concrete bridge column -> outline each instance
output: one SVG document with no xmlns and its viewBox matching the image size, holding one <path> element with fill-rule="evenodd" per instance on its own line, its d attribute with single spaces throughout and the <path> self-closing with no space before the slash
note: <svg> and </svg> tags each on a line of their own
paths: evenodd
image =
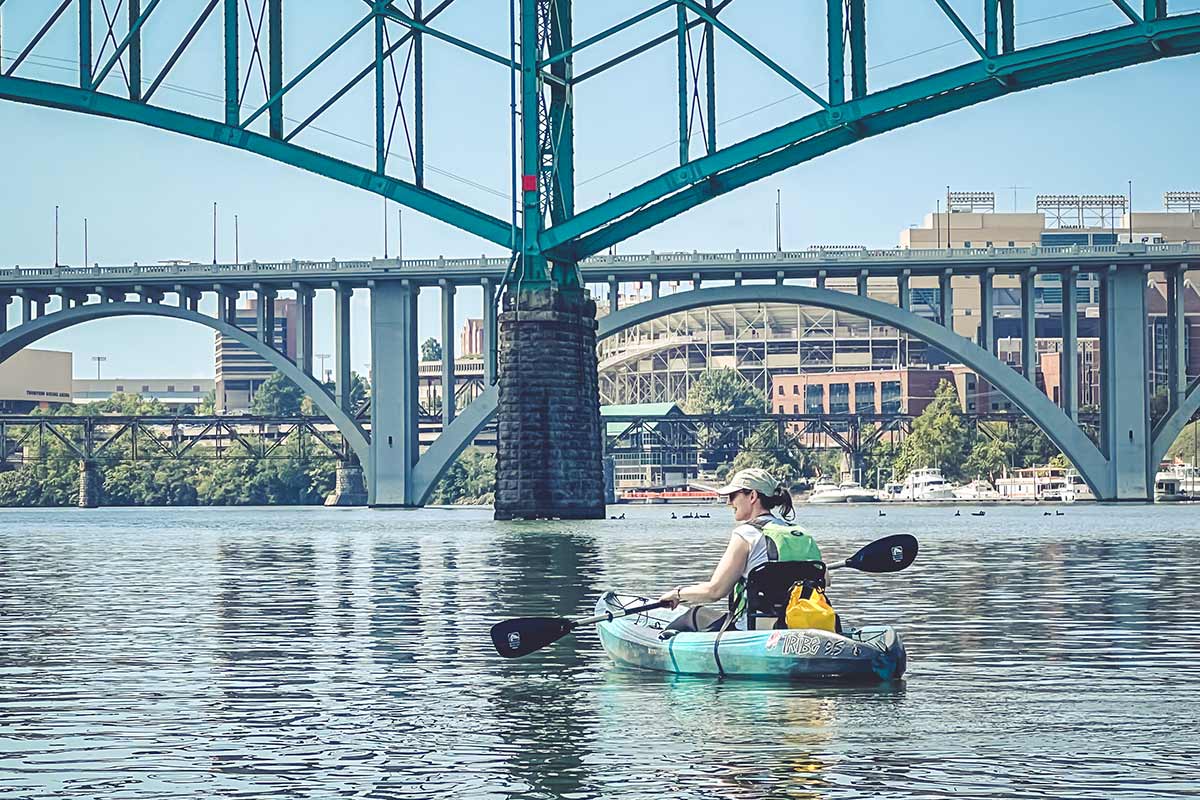
<svg viewBox="0 0 1200 800">
<path fill-rule="evenodd" d="M 911 293 L 910 286 L 911 270 L 903 269 L 897 277 L 898 305 L 901 310 L 910 311 L 911 307 Z M 898 359 L 901 366 L 908 366 L 908 334 L 903 334 L 904 338 L 902 343 L 898 343 Z"/>
<path fill-rule="evenodd" d="M 495 295 L 496 288 L 491 279 L 486 278 L 482 279 L 483 321 L 483 360 L 484 382 L 485 388 L 495 383 L 496 371 L 497 318 L 496 314 Z"/>
<path fill-rule="evenodd" d="M 656 300 L 660 297 L 660 282 L 658 274 L 653 273 L 650 275 L 651 295 L 651 299 Z"/>
<path fill-rule="evenodd" d="M 454 419 L 456 409 L 455 396 L 455 386 L 456 382 L 454 356 L 455 347 L 454 342 L 455 316 L 454 304 L 456 288 L 452 281 L 445 279 L 438 279 L 441 290 L 442 356 L 441 389 L 442 393 L 442 422 L 444 427 L 449 425 Z"/>
<path fill-rule="evenodd" d="M 178 298 L 178 305 L 189 311 L 197 312 L 201 296 L 201 291 L 197 288 L 185 286 L 181 284 L 177 284 L 172 287 Z"/>
<path fill-rule="evenodd" d="M 868 297 L 868 270 L 861 270 L 856 281 L 856 290 L 858 295 L 862 297 Z"/>
<path fill-rule="evenodd" d="M 417 506 L 420 502 L 414 491 L 414 472 L 419 453 L 418 413 L 418 366 L 419 360 L 417 323 L 419 286 L 409 281 L 373 281 L 367 282 L 371 292 L 371 328 L 372 382 L 370 467 L 368 481 L 369 503 L 374 506 Z"/>
<path fill-rule="evenodd" d="M 275 315 L 275 306 L 276 290 L 272 287 L 256 282 L 253 287 L 257 294 L 256 318 L 257 338 L 269 347 L 274 347 Z"/>
<path fill-rule="evenodd" d="M 1150 464 L 1150 422 L 1148 412 L 1145 294 L 1145 272 L 1141 264 L 1110 266 L 1101 276 L 1100 305 L 1101 329 L 1101 448 L 1108 460 L 1108 497 L 1115 500 L 1144 501 L 1152 498 L 1154 464 Z"/>
<path fill-rule="evenodd" d="M 164 297 L 165 292 L 161 289 L 153 286 L 135 285 L 134 290 L 138 294 L 140 302 L 151 303 L 161 303 Z"/>
<path fill-rule="evenodd" d="M 348 459 L 339 459 L 336 469 L 335 486 L 333 491 L 324 501 L 325 506 L 362 506 L 368 504 L 368 495 L 361 465 L 352 454 Z"/>
<path fill-rule="evenodd" d="M 994 299 L 993 288 L 994 268 L 987 268 L 979 276 L 980 307 L 981 313 L 978 338 L 978 343 L 980 347 L 990 353 L 994 353 Z"/>
<path fill-rule="evenodd" d="M 12 296 L 9 292 L 0 292 L 0 334 L 7 332 L 8 328 L 8 309 Z"/>
<path fill-rule="evenodd" d="M 1036 268 L 1030 267 L 1021 273 L 1020 280 L 1021 294 L 1022 372 L 1026 379 L 1032 383 L 1036 383 L 1037 366 L 1036 359 L 1035 327 L 1036 319 L 1034 281 L 1037 272 Z"/>
<path fill-rule="evenodd" d="M 691 278 L 693 286 L 693 290 L 697 290 L 701 288 L 702 280 L 700 272 L 693 272 Z"/>
<path fill-rule="evenodd" d="M 81 508 L 95 508 L 99 506 L 102 486 L 102 478 L 94 462 L 82 459 L 79 463 L 79 488 L 77 502 L 77 506 Z"/>
<path fill-rule="evenodd" d="M 609 275 L 607 279 L 608 287 L 609 313 L 613 313 L 619 310 L 620 300 L 619 298 L 620 284 L 615 275 Z"/>
<path fill-rule="evenodd" d="M 602 450 L 597 371 L 595 305 L 585 291 L 551 287 L 515 294 L 507 291 L 500 320 L 499 409 L 495 519 L 536 518 L 588 519 L 603 518 L 605 513 Z"/>
<path fill-rule="evenodd" d="M 825 288 L 827 274 L 826 270 L 819 270 L 817 274 L 816 283 L 816 287 L 821 289 Z"/>
<path fill-rule="evenodd" d="M 1168 355 L 1168 379 L 1167 384 L 1170 412 L 1179 409 L 1187 390 L 1186 359 L 1186 331 L 1184 310 L 1185 272 L 1185 264 L 1166 270 L 1167 296 Z"/>
<path fill-rule="evenodd" d="M 293 282 L 292 287 L 295 293 L 298 313 L 297 321 L 295 363 L 307 374 L 313 374 L 312 364 L 313 360 L 313 303 L 314 291 L 312 287 L 299 282 Z"/>
<path fill-rule="evenodd" d="M 334 281 L 334 352 L 335 397 L 340 408 L 353 412 L 351 394 L 350 325 L 351 319 L 350 304 L 353 288 L 343 282 Z"/>
<path fill-rule="evenodd" d="M 1060 405 L 1071 420 L 1078 421 L 1078 388 L 1079 384 L 1077 346 L 1077 287 L 1078 267 L 1072 267 L 1062 275 L 1062 316 L 1063 324 L 1060 360 Z"/>
<path fill-rule="evenodd" d="M 940 321 L 943 326 L 952 331 L 954 330 L 953 317 L 953 299 L 952 272 L 948 269 L 939 274 L 939 297 Z"/>
<path fill-rule="evenodd" d="M 236 307 L 240 293 L 239 288 L 216 282 L 214 289 L 217 293 L 217 319 L 231 325 L 237 325 L 236 314 Z"/>
</svg>

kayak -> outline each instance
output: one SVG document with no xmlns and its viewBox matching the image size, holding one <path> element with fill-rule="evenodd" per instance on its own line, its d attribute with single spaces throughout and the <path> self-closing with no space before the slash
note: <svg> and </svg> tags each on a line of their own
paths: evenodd
<svg viewBox="0 0 1200 800">
<path fill-rule="evenodd" d="M 802 680 L 833 679 L 863 681 L 888 681 L 902 677 L 906 667 L 906 652 L 900 636 L 890 626 L 870 626 L 845 630 L 843 634 L 822 630 L 806 629 L 705 632 L 678 632 L 667 630 L 669 623 L 688 610 L 661 608 L 597 622 L 602 645 L 610 657 L 619 665 L 679 674 Z M 646 598 L 609 592 L 601 596 L 595 607 L 596 615 L 616 614 L 626 608 L 647 602 Z"/>
</svg>

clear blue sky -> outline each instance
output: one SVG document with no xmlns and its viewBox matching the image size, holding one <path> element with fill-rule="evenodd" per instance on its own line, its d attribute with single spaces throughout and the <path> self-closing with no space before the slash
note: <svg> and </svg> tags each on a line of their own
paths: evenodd
<svg viewBox="0 0 1200 800">
<path fill-rule="evenodd" d="M 1015 184 L 1020 205 L 1030 209 L 1034 193 L 1122 193 L 1132 177 L 1135 209 L 1158 209 L 1162 191 L 1200 188 L 1200 162 L 1195 157 L 1200 59 L 1185 56 L 1006 97 L 856 144 L 711 202 L 621 245 L 620 250 L 725 250 L 773 247 L 775 189 L 783 190 L 785 248 L 834 243 L 894 246 L 900 230 L 922 218 L 946 187 L 997 191 L 999 209 L 1009 209 Z M 364 258 L 382 254 L 383 201 L 373 195 L 244 152 L 128 123 L 1 102 L 0 266 L 52 263 L 54 206 L 60 205 L 60 261 L 81 263 L 83 217 L 89 220 L 89 259 L 102 264 L 151 263 L 168 259 L 212 260 L 211 203 L 220 207 L 219 258 L 233 259 L 233 214 L 239 215 L 241 259 Z M 582 85 L 576 93 L 578 207 L 582 208 L 670 167 L 676 152 L 674 49 L 666 45 Z M 508 83 L 504 69 L 437 42 L 427 43 L 427 156 L 430 187 L 504 218 L 508 217 Z M 86 324 L 43 340 L 35 346 L 74 351 L 76 375 L 94 375 L 90 355 L 106 354 L 106 377 L 212 376 L 212 332 L 171 321 L 110 320 Z M 890 0 L 871 4 L 867 39 L 872 89 L 900 83 L 971 59 L 974 55 L 931 0 Z M 727 144 L 812 111 L 811 102 L 726 40 L 717 40 L 719 140 Z M 723 17 L 734 29 L 819 91 L 825 82 L 823 1 L 738 0 Z M 220 114 L 220 19 L 215 13 L 154 100 L 172 108 L 207 115 Z M 372 82 L 370 77 L 297 139 L 297 143 L 366 165 L 373 160 Z M 1024 0 L 1019 6 L 1019 45 L 1122 24 L 1121 11 L 1102 0 Z M 357 0 L 329 0 L 320 4 L 289 3 L 285 64 L 291 76 L 367 10 Z M 373 56 L 369 25 L 286 101 L 287 117 L 300 120 Z M 409 210 L 404 216 L 405 257 L 502 255 L 497 248 Z M 507 50 L 507 14 L 504 2 L 458 0 L 436 25 L 497 52 Z M 147 23 L 144 70 L 149 81 L 204 5 L 203 0 L 176 0 Z M 77 71 L 71 46 L 72 7 L 17 75 L 67 83 Z M 8 65 L 49 13 L 42 2 L 13 2 L 3 8 L 3 58 Z M 650 5 L 646 0 L 576 3 L 576 40 Z M 577 72 L 673 25 L 668 13 L 577 60 Z M 356 299 L 354 368 L 364 371 L 369 358 L 365 296 Z M 318 304 L 317 352 L 332 352 L 328 304 Z M 423 296 L 422 337 L 437 333 L 437 291 Z M 399 131 L 388 171 L 399 178 L 412 175 Z M 981 29 L 981 1 L 954 0 L 953 5 L 973 29 Z M 459 315 L 478 314 L 477 292 L 462 291 Z M 262 87 L 251 82 L 244 103 L 249 110 L 262 104 Z M 1172 13 L 1200 9 L 1200 0 L 1171 0 Z M 388 214 L 394 256 L 397 206 Z M 118 93 L 121 73 L 115 70 L 105 89 Z"/>
</svg>

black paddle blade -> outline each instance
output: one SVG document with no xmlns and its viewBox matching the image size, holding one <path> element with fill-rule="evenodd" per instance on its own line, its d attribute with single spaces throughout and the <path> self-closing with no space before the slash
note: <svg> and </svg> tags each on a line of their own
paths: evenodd
<svg viewBox="0 0 1200 800">
<path fill-rule="evenodd" d="M 498 623 L 491 628 L 491 638 L 499 655 L 508 658 L 518 658 L 540 649 L 556 641 L 571 632 L 573 626 L 569 620 L 558 618 L 517 618 Z"/>
<path fill-rule="evenodd" d="M 918 552 L 918 541 L 910 534 L 895 534 L 868 544 L 845 562 L 845 566 L 871 573 L 888 573 L 903 570 L 913 562 Z"/>
</svg>

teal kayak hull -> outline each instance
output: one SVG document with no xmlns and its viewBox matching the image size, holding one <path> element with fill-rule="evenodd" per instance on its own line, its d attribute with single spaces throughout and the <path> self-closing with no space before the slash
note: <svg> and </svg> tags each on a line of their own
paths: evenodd
<svg viewBox="0 0 1200 800">
<path fill-rule="evenodd" d="M 674 632 L 665 629 L 683 610 L 658 609 L 640 614 L 614 618 L 597 624 L 603 647 L 615 663 L 625 666 L 686 675 L 744 677 L 789 680 L 813 680 L 888 681 L 900 678 L 906 669 L 906 652 L 900 636 L 889 626 L 871 626 L 846 630 L 844 635 L 822 630 L 807 629 L 710 632 Z M 647 598 L 608 592 L 596 603 L 596 615 L 620 612 L 623 608 L 647 603 Z"/>
</svg>

